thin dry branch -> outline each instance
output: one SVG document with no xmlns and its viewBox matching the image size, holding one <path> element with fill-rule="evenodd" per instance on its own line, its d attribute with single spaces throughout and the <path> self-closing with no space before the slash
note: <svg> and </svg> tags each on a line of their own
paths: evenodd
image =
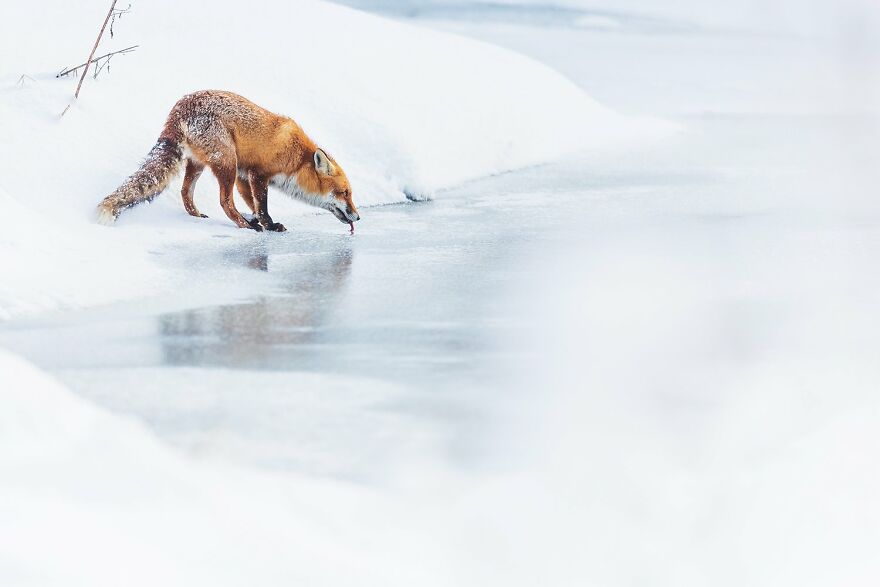
<svg viewBox="0 0 880 587">
<path fill-rule="evenodd" d="M 121 20 L 122 16 L 130 12 L 131 8 L 131 3 L 126 8 L 122 9 L 118 9 L 112 10 L 112 16 L 110 20 L 110 26 L 109 30 L 111 39 L 114 38 L 114 25 L 117 19 Z"/>
<path fill-rule="evenodd" d="M 136 45 L 108 53 L 98 57 L 93 58 L 90 63 L 96 64 L 96 68 L 95 77 L 113 56 L 120 54 L 125 54 L 130 52 L 139 47 L 139 45 Z M 67 76 L 86 66 L 88 64 L 84 63 L 74 67 L 62 69 L 55 77 L 58 78 Z M 99 65 L 99 62 L 104 59 L 108 60 L 103 65 Z"/>
<path fill-rule="evenodd" d="M 100 42 L 109 21 L 114 14 L 116 4 L 118 0 L 112 0 L 110 8 L 100 30 L 93 47 L 87 59 L 84 64 L 83 71 L 78 84 L 74 95 L 74 99 L 77 99 L 90 64 L 92 63 L 94 54 Z"/>
</svg>

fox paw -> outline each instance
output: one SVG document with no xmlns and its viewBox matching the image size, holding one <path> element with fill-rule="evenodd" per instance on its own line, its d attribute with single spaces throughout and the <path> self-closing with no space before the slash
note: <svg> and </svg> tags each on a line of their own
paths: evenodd
<svg viewBox="0 0 880 587">
<path fill-rule="evenodd" d="M 266 225 L 266 230 L 277 232 L 286 232 L 286 228 L 283 224 L 275 222 L 271 222 L 267 227 Z"/>
<path fill-rule="evenodd" d="M 263 231 L 263 228 L 255 218 L 246 221 L 247 225 L 241 228 L 250 228 L 258 232 Z"/>
</svg>

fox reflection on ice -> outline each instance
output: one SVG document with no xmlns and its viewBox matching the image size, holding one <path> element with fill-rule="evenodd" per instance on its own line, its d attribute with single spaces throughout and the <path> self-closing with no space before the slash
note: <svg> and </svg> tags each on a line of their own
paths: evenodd
<svg viewBox="0 0 880 587">
<path fill-rule="evenodd" d="M 283 273 L 281 289 L 269 295 L 261 296 L 243 302 L 168 313 L 159 316 L 159 330 L 164 363 L 177 366 L 219 366 L 233 368 L 294 368 L 304 357 L 303 352 L 319 343 L 321 331 L 351 272 L 353 256 L 350 246 L 344 245 L 327 252 L 278 258 Z M 266 250 L 246 252 L 242 260 L 240 252 L 236 261 L 253 270 L 269 271 L 274 259 Z"/>
</svg>

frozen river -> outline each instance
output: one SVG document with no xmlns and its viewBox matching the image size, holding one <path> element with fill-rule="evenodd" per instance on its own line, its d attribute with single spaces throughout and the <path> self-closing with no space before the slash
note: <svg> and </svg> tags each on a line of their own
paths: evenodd
<svg viewBox="0 0 880 587">
<path fill-rule="evenodd" d="M 859 583 L 878 572 L 871 558 L 880 511 L 876 500 L 880 366 L 878 163 L 877 118 L 862 107 L 862 77 L 842 75 L 831 88 L 788 66 L 799 58 L 832 70 L 840 57 L 834 47 L 785 36 L 705 33 L 607 14 L 583 27 L 521 26 L 505 7 L 503 22 L 476 24 L 441 13 L 439 26 L 505 44 L 550 62 L 614 108 L 673 119 L 682 131 L 661 143 L 630 150 L 612 149 L 463 185 L 428 202 L 366 209 L 354 235 L 324 215 L 285 220 L 290 233 L 222 238 L 208 251 L 155 251 L 165 262 L 192 274 L 183 291 L 137 303 L 5 324 L 0 342 L 45 368 L 86 399 L 142 421 L 164 441 L 188 454 L 271 472 L 406 492 L 413 470 L 487 491 L 473 523 L 504 543 L 499 572 L 490 553 L 467 579 L 503 576 L 505 584 L 740 585 Z M 701 68 L 709 51 L 717 76 Z"/>
<path fill-rule="evenodd" d="M 449 427 L 448 436 L 463 445 L 479 442 L 473 419 L 485 416 L 476 405 L 488 402 L 487 392 L 498 380 L 494 372 L 522 350 L 508 349 L 505 340 L 520 337 L 524 322 L 507 298 L 511 289 L 540 278 L 540 267 L 524 262 L 528 252 L 541 244 L 571 242 L 579 229 L 570 215 L 585 196 L 578 162 L 549 169 L 534 169 L 486 180 L 440 195 L 435 201 L 369 209 L 352 237 L 346 227 L 325 215 L 296 218 L 289 233 L 223 238 L 209 251 L 157 251 L 166 262 L 191 273 L 192 287 L 158 299 L 14 324 L 0 333 L 0 341 L 54 373 L 80 393 L 115 410 L 140 416 L 170 441 L 221 456 L 233 436 L 248 458 L 267 463 L 293 458 L 292 451 L 305 453 L 289 467 L 316 460 L 308 452 L 313 446 L 340 442 L 338 427 L 349 428 L 337 459 L 321 467 L 348 476 L 376 467 L 355 456 L 376 451 L 393 430 L 372 429 L 344 419 L 369 421 L 371 408 L 415 428 Z M 395 437 L 381 448 L 385 461 L 408 444 Z M 266 446 L 267 425 L 279 435 L 276 446 Z M 258 447 L 246 449 L 253 435 L 260 436 Z M 473 453 L 472 447 L 460 446 L 462 456 Z M 366 414 L 352 413 L 354 401 Z M 351 462 L 356 471 L 337 466 Z M 303 374 L 311 375 L 304 391 Z M 292 421 L 290 409 L 301 411 Z"/>
</svg>

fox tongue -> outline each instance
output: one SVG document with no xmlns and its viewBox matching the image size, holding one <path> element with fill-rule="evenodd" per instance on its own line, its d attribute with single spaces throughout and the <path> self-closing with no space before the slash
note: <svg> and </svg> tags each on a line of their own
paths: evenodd
<svg viewBox="0 0 880 587">
<path fill-rule="evenodd" d="M 354 234 L 354 224 L 353 222 L 349 222 L 350 230 L 350 234 Z"/>
</svg>

